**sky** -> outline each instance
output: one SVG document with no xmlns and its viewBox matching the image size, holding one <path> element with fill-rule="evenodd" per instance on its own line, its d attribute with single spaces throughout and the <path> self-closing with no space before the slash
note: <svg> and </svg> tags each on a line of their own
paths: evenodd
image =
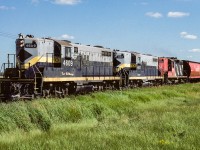
<svg viewBox="0 0 200 150">
<path fill-rule="evenodd" d="M 7 53 L 15 53 L 15 40 L 18 36 L 19 33 L 27 34 L 31 34 L 37 37 L 50 37 L 60 39 L 66 39 L 75 43 L 79 43 L 89 45 L 100 45 L 107 48 L 123 50 L 134 51 L 147 54 L 151 54 L 156 56 L 177 57 L 184 60 L 190 60 L 200 62 L 200 8 L 199 10 L 200 0 L 0 0 L 0 64 L 6 61 Z"/>
</svg>

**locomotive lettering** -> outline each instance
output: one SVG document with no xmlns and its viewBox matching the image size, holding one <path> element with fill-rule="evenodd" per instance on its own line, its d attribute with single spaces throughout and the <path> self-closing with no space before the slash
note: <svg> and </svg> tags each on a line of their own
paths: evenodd
<svg viewBox="0 0 200 150">
<path fill-rule="evenodd" d="M 64 60 L 63 63 L 64 66 L 73 66 L 73 61 L 71 60 Z"/>
<path fill-rule="evenodd" d="M 69 72 L 62 72 L 62 76 L 72 76 L 75 75 Z"/>
<path fill-rule="evenodd" d="M 25 48 L 37 48 L 37 44 L 35 43 L 26 43 L 25 46 Z"/>
</svg>

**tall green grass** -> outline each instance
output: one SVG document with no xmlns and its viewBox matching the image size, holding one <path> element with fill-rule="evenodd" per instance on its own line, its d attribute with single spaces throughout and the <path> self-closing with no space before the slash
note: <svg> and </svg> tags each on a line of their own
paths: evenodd
<svg viewBox="0 0 200 150">
<path fill-rule="evenodd" d="M 199 141 L 200 135 L 200 116 L 200 84 L 184 84 L 184 85 L 157 87 L 118 91 L 112 91 L 93 93 L 89 95 L 73 96 L 63 99 L 40 99 L 32 101 L 21 101 L 9 103 L 0 103 L 0 149 L 151 149 L 186 149 L 199 149 L 200 145 Z"/>
</svg>

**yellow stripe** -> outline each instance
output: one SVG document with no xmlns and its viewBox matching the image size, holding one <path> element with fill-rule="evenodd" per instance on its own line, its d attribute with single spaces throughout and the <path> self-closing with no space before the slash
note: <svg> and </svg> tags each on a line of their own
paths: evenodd
<svg viewBox="0 0 200 150">
<path fill-rule="evenodd" d="M 43 80 L 45 82 L 60 82 L 75 81 L 96 81 L 111 80 L 120 80 L 120 77 L 115 77 L 111 76 L 113 77 L 66 77 L 56 78 L 52 78 L 44 77 Z M 148 76 L 146 77 L 129 77 L 129 80 L 146 80 L 144 79 L 148 80 L 163 79 L 163 77 L 158 77 L 158 76 L 156 77 Z"/>
<path fill-rule="evenodd" d="M 111 80 L 120 80 L 120 77 L 115 77 L 111 76 L 113 77 L 68 77 L 56 78 L 52 78 L 44 77 L 43 80 L 45 82 L 60 82 L 75 81 L 96 81 Z"/>
<path fill-rule="evenodd" d="M 54 59 L 50 58 L 47 59 L 47 57 L 41 57 L 37 56 L 33 58 L 26 63 L 22 65 L 21 66 L 22 69 L 26 69 L 29 68 L 29 67 L 34 65 L 39 62 L 50 63 L 60 63 L 61 61 L 62 60 L 58 57 L 54 57 Z"/>
<path fill-rule="evenodd" d="M 135 64 L 120 64 L 116 70 L 117 71 L 119 71 L 124 68 L 136 68 L 138 66 Z"/>
<path fill-rule="evenodd" d="M 163 79 L 163 77 L 155 76 L 144 76 L 140 77 L 129 77 L 129 80 L 149 80 L 152 79 L 150 80 L 155 79 Z"/>
</svg>

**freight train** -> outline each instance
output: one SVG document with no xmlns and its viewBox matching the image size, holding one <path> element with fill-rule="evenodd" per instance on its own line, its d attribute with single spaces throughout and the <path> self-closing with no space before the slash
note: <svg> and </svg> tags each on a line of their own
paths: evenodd
<svg viewBox="0 0 200 150">
<path fill-rule="evenodd" d="M 200 80 L 200 63 L 186 60 L 180 60 L 174 57 L 160 57 L 129 51 L 114 50 L 100 46 L 82 45 L 78 43 L 72 43 L 66 40 L 59 40 L 48 38 L 36 38 L 32 35 L 25 35 L 19 34 L 19 38 L 16 41 L 16 50 L 15 54 L 8 54 L 8 61 L 2 64 L 3 73 L 3 78 L 0 78 L 0 99 L 7 100 L 20 99 L 18 98 L 27 99 L 31 99 L 37 97 L 64 97 L 70 94 L 77 93 L 84 93 L 101 90 L 110 89 L 119 89 L 127 87 L 133 88 L 136 87 L 140 87 L 144 85 L 155 85 L 170 84 L 190 82 L 195 82 Z"/>
</svg>

